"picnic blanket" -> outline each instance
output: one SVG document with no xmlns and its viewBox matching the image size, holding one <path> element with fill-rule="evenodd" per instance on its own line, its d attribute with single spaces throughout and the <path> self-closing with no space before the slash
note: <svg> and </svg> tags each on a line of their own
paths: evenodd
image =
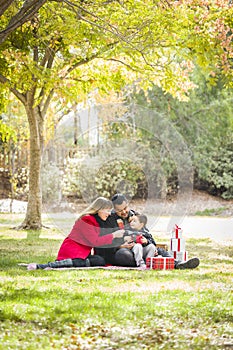
<svg viewBox="0 0 233 350">
<path fill-rule="evenodd" d="M 114 270 L 140 270 L 138 271 L 144 270 L 140 267 L 129 267 L 115 266 L 112 265 L 108 266 L 103 266 L 85 267 L 73 267 L 55 268 L 51 268 L 49 267 L 43 270 L 49 271 L 47 270 L 56 270 L 60 271 L 71 270 L 88 270 L 97 269 Z M 28 267 L 29 264 L 27 263 L 18 263 L 19 266 Z"/>
</svg>

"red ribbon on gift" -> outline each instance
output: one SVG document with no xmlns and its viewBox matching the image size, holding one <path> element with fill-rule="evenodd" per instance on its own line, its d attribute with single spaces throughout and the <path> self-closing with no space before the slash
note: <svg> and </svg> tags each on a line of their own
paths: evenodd
<svg viewBox="0 0 233 350">
<path fill-rule="evenodd" d="M 180 226 L 179 228 L 178 225 L 175 224 L 175 238 L 180 238 L 178 237 L 179 231 L 180 230 L 181 230 Z"/>
<path fill-rule="evenodd" d="M 174 251 L 173 254 L 174 259 L 180 260 L 183 261 L 187 261 L 187 254 L 186 250 L 185 252 L 180 252 Z"/>
<path fill-rule="evenodd" d="M 183 249 L 184 241 L 185 240 L 178 238 L 174 238 L 172 239 L 171 240 L 171 250 L 174 251 L 179 251 L 177 252 L 181 251 L 181 246 L 183 251 L 184 247 Z"/>
<path fill-rule="evenodd" d="M 181 247 L 180 246 L 180 239 L 178 239 L 177 246 L 177 251 L 179 252 Z"/>
</svg>

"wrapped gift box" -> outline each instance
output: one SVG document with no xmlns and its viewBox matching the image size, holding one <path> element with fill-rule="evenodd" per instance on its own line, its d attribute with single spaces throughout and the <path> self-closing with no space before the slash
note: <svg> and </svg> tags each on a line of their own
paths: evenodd
<svg viewBox="0 0 233 350">
<path fill-rule="evenodd" d="M 187 261 L 188 259 L 188 253 L 189 252 L 185 251 L 180 252 L 174 251 L 170 253 L 173 253 L 173 256 L 175 260 L 182 261 Z"/>
<path fill-rule="evenodd" d="M 162 257 L 158 256 L 160 257 L 151 257 L 146 259 L 146 264 L 147 268 L 152 269 L 159 269 L 157 270 L 166 269 L 164 270 L 170 269 L 174 269 L 174 258 L 170 257 Z"/>
<path fill-rule="evenodd" d="M 178 238 L 176 239 L 180 238 L 181 240 L 183 231 L 181 230 L 179 231 L 172 231 L 171 234 L 171 238 Z"/>
<path fill-rule="evenodd" d="M 175 238 L 179 239 L 177 238 L 182 238 L 182 232 L 181 228 L 176 225 L 175 226 L 175 227 L 172 232 L 171 234 L 171 238 Z"/>
<path fill-rule="evenodd" d="M 185 251 L 185 240 L 181 238 L 175 239 L 177 238 L 172 238 L 171 241 L 171 251 L 175 251 L 179 252 L 181 251 Z"/>
<path fill-rule="evenodd" d="M 142 240 L 143 236 L 144 235 L 139 235 L 137 236 L 136 237 L 136 243 L 143 244 Z"/>
</svg>

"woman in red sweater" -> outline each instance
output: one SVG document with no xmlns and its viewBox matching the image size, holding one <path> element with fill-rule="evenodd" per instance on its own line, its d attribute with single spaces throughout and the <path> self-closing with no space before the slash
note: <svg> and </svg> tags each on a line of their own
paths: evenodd
<svg viewBox="0 0 233 350">
<path fill-rule="evenodd" d="M 91 255 L 91 251 L 93 247 L 98 247 L 112 244 L 114 238 L 122 238 L 125 230 L 119 230 L 107 235 L 100 236 L 101 221 L 105 221 L 111 213 L 112 207 L 112 202 L 103 197 L 99 197 L 87 208 L 80 215 L 74 225 L 69 235 L 65 239 L 60 247 L 56 261 L 45 264 L 29 264 L 27 268 L 30 270 L 35 269 L 55 268 L 62 267 L 73 267 L 96 266 L 105 266 L 105 261 L 101 256 L 95 255 Z"/>
</svg>

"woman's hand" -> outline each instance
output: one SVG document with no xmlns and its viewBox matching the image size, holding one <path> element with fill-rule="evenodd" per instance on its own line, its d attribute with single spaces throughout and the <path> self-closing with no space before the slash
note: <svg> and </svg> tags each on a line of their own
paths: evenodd
<svg viewBox="0 0 233 350">
<path fill-rule="evenodd" d="M 119 238 L 123 237 L 125 230 L 121 229 L 122 230 L 118 230 L 112 233 L 113 234 L 113 238 Z"/>
</svg>

